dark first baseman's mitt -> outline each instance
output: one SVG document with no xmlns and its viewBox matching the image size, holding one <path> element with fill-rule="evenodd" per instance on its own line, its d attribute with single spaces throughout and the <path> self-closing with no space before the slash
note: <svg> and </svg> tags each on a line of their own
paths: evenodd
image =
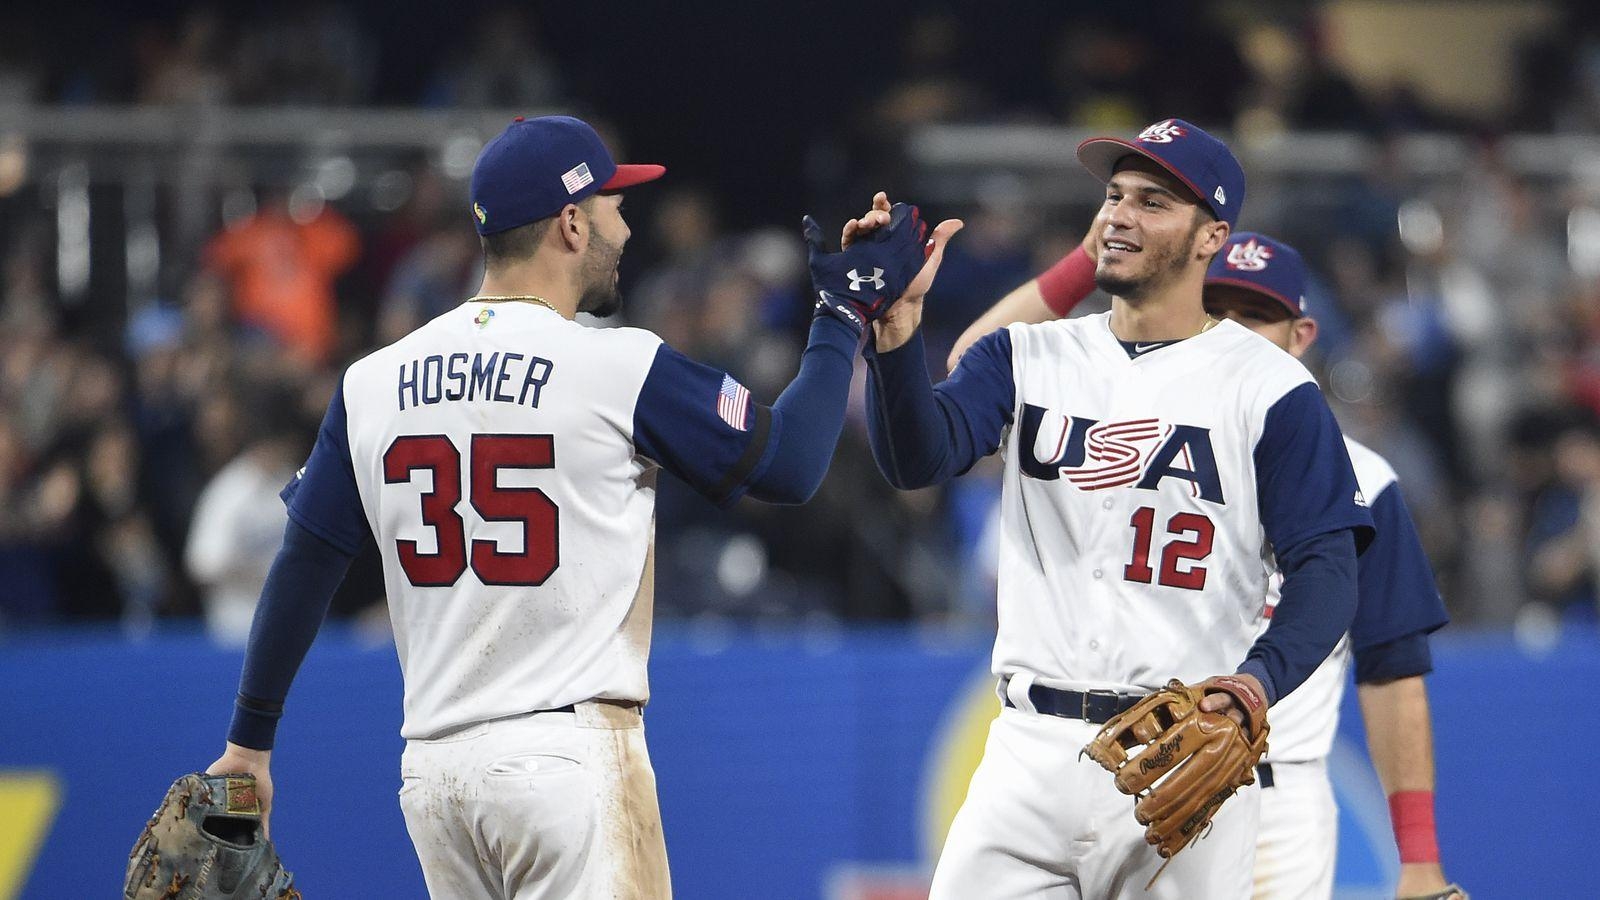
<svg viewBox="0 0 1600 900">
<path fill-rule="evenodd" d="M 123 897 L 127 900 L 297 900 L 302 897 L 261 830 L 261 813 L 254 776 L 241 774 L 211 775 L 196 773 L 183 776 L 174 783 L 144 829 L 130 854 Z"/>
<path fill-rule="evenodd" d="M 1254 783 L 1254 768 L 1267 750 L 1266 702 L 1250 683 L 1232 676 L 1219 676 L 1190 687 L 1175 679 L 1107 722 L 1083 752 L 1116 776 L 1115 783 L 1122 792 L 1136 797 L 1135 818 L 1146 827 L 1146 839 L 1163 858 L 1169 859 L 1204 831 L 1221 805 L 1241 787 Z M 1231 693 L 1246 716 L 1245 728 L 1223 713 L 1200 711 L 1199 704 L 1204 695 L 1218 691 Z"/>
</svg>

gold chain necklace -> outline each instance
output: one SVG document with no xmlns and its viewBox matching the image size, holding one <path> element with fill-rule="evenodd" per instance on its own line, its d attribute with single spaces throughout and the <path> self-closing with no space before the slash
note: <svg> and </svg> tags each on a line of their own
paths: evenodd
<svg viewBox="0 0 1600 900">
<path fill-rule="evenodd" d="M 1212 317 L 1208 313 L 1206 317 L 1207 319 L 1206 324 L 1197 332 L 1195 336 L 1203 334 L 1217 324 L 1222 320 Z"/>
<path fill-rule="evenodd" d="M 516 301 L 532 301 L 560 314 L 560 311 L 544 298 L 532 295 L 502 296 L 488 296 L 480 295 L 469 298 L 467 302 L 493 302 Z"/>
</svg>

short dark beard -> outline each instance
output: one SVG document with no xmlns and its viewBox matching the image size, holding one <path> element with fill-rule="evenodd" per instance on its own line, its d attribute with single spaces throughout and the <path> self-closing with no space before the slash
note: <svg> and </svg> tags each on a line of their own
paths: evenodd
<svg viewBox="0 0 1600 900">
<path fill-rule="evenodd" d="M 1139 300 L 1154 293 L 1167 282 L 1183 270 L 1188 263 L 1193 240 L 1200 227 L 1212 220 L 1206 215 L 1197 215 L 1194 222 L 1177 248 L 1164 253 L 1147 247 L 1143 252 L 1152 254 L 1153 264 L 1149 272 L 1140 279 L 1121 278 L 1096 272 L 1096 286 L 1110 295 L 1127 300 Z"/>
<path fill-rule="evenodd" d="M 611 243 L 601 238 L 597 232 L 592 232 L 589 248 L 580 271 L 583 287 L 576 310 L 601 318 L 608 317 L 620 311 L 622 307 L 622 297 L 615 277 L 622 250 L 620 245 Z"/>
</svg>

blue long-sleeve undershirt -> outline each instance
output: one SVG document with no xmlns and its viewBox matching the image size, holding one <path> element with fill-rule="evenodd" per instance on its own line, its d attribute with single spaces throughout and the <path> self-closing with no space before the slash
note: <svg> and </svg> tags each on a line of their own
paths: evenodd
<svg viewBox="0 0 1600 900">
<path fill-rule="evenodd" d="M 749 496 L 768 503 L 802 504 L 814 496 L 829 468 L 844 423 L 857 340 L 853 330 L 832 315 L 815 317 L 798 373 L 771 408 L 773 422 L 767 464 L 749 481 Z"/>
<path fill-rule="evenodd" d="M 255 613 L 228 740 L 243 747 L 271 750 L 287 692 L 326 615 L 333 596 L 354 558 L 292 520 L 286 526 L 284 542 L 271 566 Z"/>
<path fill-rule="evenodd" d="M 922 333 L 918 331 L 901 347 L 885 352 L 867 351 L 868 369 L 867 397 L 869 442 L 880 471 L 895 488 L 913 489 L 941 483 L 970 469 L 979 459 L 998 449 L 1003 429 L 1012 419 L 1015 390 L 1010 378 L 1010 334 L 1002 328 L 971 346 L 951 377 L 936 386 L 929 383 Z"/>
<path fill-rule="evenodd" d="M 1281 597 L 1267 630 L 1254 642 L 1238 672 L 1255 675 L 1266 691 L 1269 705 L 1292 691 L 1309 677 L 1339 642 L 1355 616 L 1357 558 L 1355 536 L 1349 529 L 1318 534 L 1276 551 L 1283 578 Z"/>
</svg>

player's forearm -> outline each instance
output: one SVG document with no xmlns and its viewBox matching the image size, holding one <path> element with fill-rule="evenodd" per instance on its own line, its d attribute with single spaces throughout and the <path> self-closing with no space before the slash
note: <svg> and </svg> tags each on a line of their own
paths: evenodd
<svg viewBox="0 0 1600 900">
<path fill-rule="evenodd" d="M 1434 794 L 1435 776 L 1430 711 L 1423 677 L 1416 676 L 1358 684 L 1358 695 L 1367 732 L 1370 755 L 1389 802 L 1396 843 L 1402 864 L 1398 892 L 1404 895 L 1428 893 L 1442 889 L 1447 882 L 1442 871 L 1434 815 Z"/>
<path fill-rule="evenodd" d="M 880 470 L 889 482 L 899 489 L 913 489 L 943 482 L 971 465 L 971 446 L 961 447 L 961 431 L 952 425 L 950 408 L 940 403 L 928 378 L 923 338 L 919 330 L 908 342 L 889 353 L 868 353 L 867 399 L 869 443 Z"/>
<path fill-rule="evenodd" d="M 1433 791 L 1435 786 L 1435 777 L 1430 712 L 1424 680 L 1420 675 L 1387 681 L 1359 684 L 1357 688 L 1372 762 L 1387 795 L 1407 791 Z"/>
<path fill-rule="evenodd" d="M 802 356 L 800 371 L 773 406 L 773 442 L 767 463 L 749 485 L 748 495 L 763 502 L 797 504 L 806 502 L 814 495 L 826 474 L 843 427 L 856 346 L 856 334 L 840 320 L 828 315 L 813 319 L 809 342 Z"/>
<path fill-rule="evenodd" d="M 270 751 L 288 689 L 325 616 L 332 598 L 353 559 L 291 519 L 285 531 L 285 540 L 269 572 L 255 615 L 245 656 L 239 692 L 227 740 L 242 747 Z"/>
<path fill-rule="evenodd" d="M 1253 645 L 1239 671 L 1253 675 L 1261 681 L 1271 704 L 1294 690 L 1321 664 L 1350 626 L 1356 607 L 1356 555 L 1354 534 L 1348 529 L 1315 536 L 1279 551 L 1278 560 L 1284 576 L 1280 598 L 1269 627 Z"/>
</svg>

